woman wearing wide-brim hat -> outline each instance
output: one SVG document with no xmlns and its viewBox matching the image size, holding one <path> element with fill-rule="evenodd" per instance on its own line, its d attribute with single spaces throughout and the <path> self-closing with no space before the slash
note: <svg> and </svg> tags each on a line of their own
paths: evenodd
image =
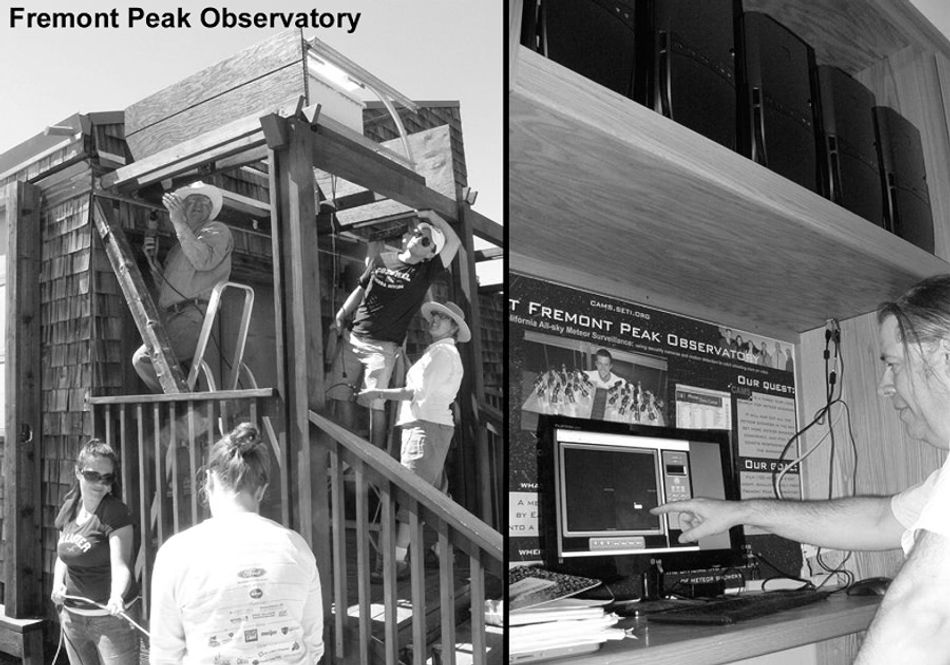
<svg viewBox="0 0 950 665">
<path fill-rule="evenodd" d="M 359 395 L 368 399 L 383 399 L 401 402 L 397 423 L 402 429 L 401 464 L 432 485 L 438 487 L 442 485 L 443 469 L 454 431 L 454 420 L 451 406 L 461 385 L 463 368 L 456 344 L 470 341 L 471 333 L 460 307 L 454 303 L 427 302 L 420 307 L 432 341 L 419 359 L 407 370 L 405 387 L 365 390 Z M 397 578 L 406 578 L 409 572 L 406 557 L 408 551 L 409 531 L 405 514 L 400 511 L 396 540 Z M 381 560 L 377 560 L 377 570 L 372 579 L 380 580 Z"/>
</svg>

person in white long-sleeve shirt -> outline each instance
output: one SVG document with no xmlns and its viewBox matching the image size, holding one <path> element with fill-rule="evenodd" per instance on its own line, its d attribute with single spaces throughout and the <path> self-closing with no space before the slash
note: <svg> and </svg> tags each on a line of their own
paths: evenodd
<svg viewBox="0 0 950 665">
<path fill-rule="evenodd" d="M 421 311 L 428 324 L 428 332 L 433 341 L 407 372 L 405 388 L 366 389 L 359 395 L 368 399 L 396 400 L 401 402 L 397 424 L 402 428 L 401 464 L 427 482 L 445 491 L 443 469 L 454 431 L 454 420 L 451 406 L 461 386 L 463 367 L 456 343 L 468 342 L 471 338 L 471 332 L 458 305 L 450 302 L 445 304 L 429 302 L 422 305 Z M 405 513 L 401 512 L 396 537 L 397 578 L 408 577 L 408 564 L 406 560 L 410 535 Z M 373 574 L 373 581 L 382 581 L 381 560 L 377 560 L 377 569 Z"/>
<path fill-rule="evenodd" d="M 212 447 L 205 470 L 204 487 L 212 517 L 170 538 L 158 551 L 153 571 L 150 622 L 150 660 L 151 664 L 178 663 L 198 664 L 256 662 L 317 664 L 323 653 L 323 611 L 320 580 L 314 556 L 304 539 L 297 533 L 259 515 L 259 507 L 268 483 L 270 465 L 268 452 L 253 425 L 244 422 Z"/>
</svg>

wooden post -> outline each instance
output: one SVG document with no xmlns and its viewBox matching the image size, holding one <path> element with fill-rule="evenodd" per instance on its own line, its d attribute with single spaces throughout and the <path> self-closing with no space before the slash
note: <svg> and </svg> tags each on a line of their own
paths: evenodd
<svg viewBox="0 0 950 665">
<path fill-rule="evenodd" d="M 478 405 L 485 402 L 482 362 L 481 320 L 473 249 L 474 237 L 472 225 L 467 218 L 467 204 L 459 202 L 458 207 L 458 221 L 457 232 L 461 240 L 461 247 L 455 261 L 452 277 L 455 302 L 462 308 L 473 337 L 470 343 L 458 345 L 465 372 L 460 393 L 461 422 L 457 427 L 461 440 L 467 444 L 463 449 L 470 449 L 473 443 L 477 478 L 478 510 L 472 510 L 485 522 L 495 527 L 499 526 L 493 519 L 493 498 L 491 488 L 491 467 L 489 457 L 487 430 L 479 415 Z"/>
<path fill-rule="evenodd" d="M 41 449 L 42 432 L 41 393 L 40 308 L 39 279 L 41 259 L 40 189 L 26 182 L 9 184 L 6 191 L 7 248 L 6 255 L 6 394 L 5 417 L 6 435 L 3 460 L 4 502 L 3 506 L 4 534 L 3 550 L 5 569 L 4 606 L 7 617 L 23 618 L 40 615 L 43 607 L 41 535 Z"/>
<path fill-rule="evenodd" d="M 278 131 L 269 133 L 271 168 L 272 225 L 275 293 L 275 319 L 278 325 L 279 388 L 286 417 L 288 442 L 297 477 L 297 513 L 294 523 L 313 549 L 323 581 L 331 579 L 330 556 L 330 516 L 326 490 L 328 479 L 328 447 L 320 444 L 324 435 L 311 434 L 309 411 L 323 412 L 325 403 L 322 336 L 316 224 L 315 180 L 313 170 L 313 131 L 306 120 L 291 118 L 277 121 L 282 124 Z M 331 584 L 323 584 L 325 609 L 329 610 Z M 264 126 L 273 125 L 275 119 L 271 117 Z"/>
</svg>

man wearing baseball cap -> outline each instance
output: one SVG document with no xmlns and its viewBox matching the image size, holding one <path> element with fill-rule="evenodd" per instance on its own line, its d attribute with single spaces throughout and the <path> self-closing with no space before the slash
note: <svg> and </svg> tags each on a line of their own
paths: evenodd
<svg viewBox="0 0 950 665">
<path fill-rule="evenodd" d="M 216 284 L 228 280 L 231 272 L 232 234 L 226 225 L 215 220 L 222 207 L 223 199 L 221 191 L 215 186 L 198 182 L 163 195 L 163 203 L 168 211 L 178 242 L 168 251 L 163 267 L 157 264 L 157 238 L 147 238 L 143 246 L 159 291 L 157 305 L 174 354 L 179 361 L 188 361 L 192 359 L 203 322 L 210 293 Z M 133 366 L 140 377 L 153 392 L 162 392 L 147 346 L 143 345 L 133 354 Z"/>
<path fill-rule="evenodd" d="M 387 388 L 397 352 L 404 342 L 411 320 L 419 310 L 433 281 L 444 273 L 458 252 L 460 240 L 447 221 L 431 210 L 415 211 L 419 221 L 411 230 L 402 249 L 397 252 L 382 252 L 369 258 L 367 267 L 357 286 L 337 313 L 329 335 L 343 335 L 342 346 L 327 377 L 327 396 L 337 401 L 339 418 L 350 430 L 357 429 L 357 412 L 352 408 L 354 391 Z M 371 409 L 370 431 L 373 444 L 381 448 L 385 447 L 386 425 L 383 399 L 358 397 L 356 403 Z M 345 327 L 352 316 L 352 329 L 344 336 Z"/>
</svg>

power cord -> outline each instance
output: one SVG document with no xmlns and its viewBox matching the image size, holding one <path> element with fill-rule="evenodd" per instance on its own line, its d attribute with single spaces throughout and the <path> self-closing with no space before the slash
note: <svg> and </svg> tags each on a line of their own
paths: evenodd
<svg viewBox="0 0 950 665">
<path fill-rule="evenodd" d="M 834 468 L 836 456 L 835 428 L 841 418 L 845 416 L 848 429 L 848 436 L 854 461 L 851 473 L 850 493 L 855 493 L 859 456 L 853 430 L 850 408 L 843 397 L 844 355 L 841 349 L 841 335 L 840 326 L 836 320 L 830 319 L 825 330 L 825 348 L 823 352 L 825 367 L 826 403 L 816 414 L 812 421 L 789 439 L 780 457 L 784 459 L 786 453 L 795 440 L 816 424 L 823 423 L 827 417 L 828 430 L 815 445 L 787 465 L 779 472 L 773 475 L 773 488 L 778 499 L 782 499 L 781 483 L 784 476 L 819 448 L 826 439 L 830 439 L 828 478 L 828 500 L 834 497 Z M 835 566 L 830 565 L 824 560 L 822 548 L 818 548 L 815 559 L 819 566 L 827 575 L 818 588 L 822 587 L 837 575 L 843 575 L 847 586 L 853 582 L 855 576 L 844 567 L 854 554 L 850 551 L 846 552 L 844 558 Z M 836 420 L 831 417 L 832 407 L 839 403 L 845 408 Z"/>
<path fill-rule="evenodd" d="M 149 638 L 151 638 L 149 632 L 136 622 L 123 610 L 116 615 L 124 619 L 135 628 Z M 73 600 L 93 605 L 103 610 L 107 610 L 107 606 L 87 598 L 81 596 L 69 595 L 64 595 L 65 599 Z"/>
<path fill-rule="evenodd" d="M 769 581 L 781 579 L 787 579 L 802 582 L 802 586 L 798 589 L 815 589 L 814 584 L 808 580 L 803 579 L 797 575 L 793 575 L 788 573 L 772 562 L 760 552 L 753 552 L 754 557 L 779 574 L 763 578 L 762 584 L 762 591 L 767 591 L 766 586 Z"/>
<path fill-rule="evenodd" d="M 148 631 L 136 622 L 123 610 L 116 615 L 125 620 L 133 627 L 144 635 L 147 639 L 151 639 Z M 64 595 L 65 599 L 73 600 L 93 605 L 103 610 L 107 610 L 106 605 L 97 602 L 85 597 L 73 595 Z M 65 631 L 60 621 L 60 635 L 56 651 L 51 662 L 52 665 L 56 664 L 65 641 Z"/>
</svg>

